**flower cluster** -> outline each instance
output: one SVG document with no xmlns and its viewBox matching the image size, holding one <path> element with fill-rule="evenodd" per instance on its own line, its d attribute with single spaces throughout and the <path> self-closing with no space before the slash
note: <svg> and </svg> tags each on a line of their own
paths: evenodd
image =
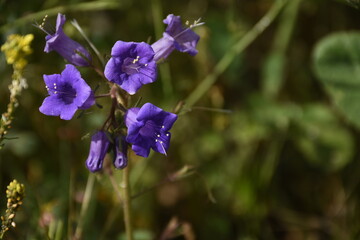
<svg viewBox="0 0 360 240">
<path fill-rule="evenodd" d="M 13 119 L 13 114 L 18 105 L 18 101 L 17 97 L 21 94 L 22 90 L 27 87 L 27 82 L 23 75 L 24 70 L 27 64 L 26 56 L 32 53 L 32 49 L 30 45 L 34 37 L 31 33 L 24 36 L 16 34 L 12 34 L 8 36 L 8 37 L 6 42 L 1 46 L 0 50 L 5 53 L 6 62 L 13 66 L 12 82 L 9 86 L 10 93 L 9 102 L 7 108 L 5 112 L 1 114 L 0 125 L 0 150 L 4 144 L 2 142 L 9 128 L 11 128 L 11 124 Z"/>
<path fill-rule="evenodd" d="M 25 196 L 25 189 L 24 185 L 19 183 L 17 180 L 13 180 L 7 187 L 6 194 L 7 202 L 7 206 L 6 211 L 4 216 L 1 216 L 1 218 L 0 239 L 2 239 L 6 231 L 8 231 L 10 227 L 16 227 L 16 225 L 14 221 L 14 219 L 19 208 L 22 204 L 23 199 Z"/>
<path fill-rule="evenodd" d="M 16 69 L 21 70 L 27 65 L 27 61 L 24 57 L 32 53 L 32 48 L 31 50 L 30 44 L 35 36 L 32 34 L 28 34 L 24 36 L 19 35 L 15 34 L 11 34 L 10 36 L 9 34 L 7 41 L 1 47 L 1 51 L 5 53 L 7 63 L 10 64 L 14 65 L 15 70 Z"/>
<path fill-rule="evenodd" d="M 129 95 L 134 95 L 144 85 L 157 81 L 157 64 L 168 57 L 175 50 L 188 53 L 193 56 L 197 54 L 196 46 L 200 37 L 191 29 L 202 24 L 197 21 L 190 25 L 184 27 L 179 16 L 168 15 L 164 22 L 167 26 L 162 38 L 151 45 L 144 42 L 131 42 L 117 41 L 111 49 L 111 56 L 105 66 L 103 72 L 92 64 L 92 57 L 88 50 L 79 43 L 68 37 L 62 29 L 66 20 L 64 15 L 58 13 L 55 33 L 51 33 L 45 29 L 45 17 L 42 24 L 37 26 L 47 34 L 46 38 L 45 52 L 55 51 L 69 62 L 61 74 L 43 75 L 48 95 L 39 109 L 44 115 L 57 116 L 65 120 L 70 120 L 78 109 L 86 110 L 94 105 L 96 96 L 79 72 L 76 67 L 90 67 L 111 83 L 110 93 L 97 96 L 110 96 L 112 100 L 112 107 L 108 118 L 101 129 L 92 135 L 89 155 L 86 161 L 86 166 L 92 173 L 102 169 L 105 157 L 108 152 L 112 152 L 114 166 L 121 169 L 127 166 L 127 150 L 129 144 L 136 155 L 148 158 L 151 149 L 162 154 L 167 154 L 171 135 L 169 131 L 177 119 L 177 115 L 166 111 L 150 103 L 146 103 L 141 107 L 128 108 L 124 102 L 117 99 L 128 99 Z M 119 122 L 115 116 L 116 111 L 123 115 L 123 119 Z M 121 129 L 124 124 L 127 129 Z M 120 88 L 126 92 L 119 91 Z"/>
</svg>

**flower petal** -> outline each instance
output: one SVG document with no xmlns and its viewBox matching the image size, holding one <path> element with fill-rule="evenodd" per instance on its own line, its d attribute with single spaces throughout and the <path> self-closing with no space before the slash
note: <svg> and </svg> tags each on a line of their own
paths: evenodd
<svg viewBox="0 0 360 240">
<path fill-rule="evenodd" d="M 148 157 L 148 156 L 150 152 L 150 147 L 148 146 L 133 145 L 132 148 L 132 149 L 135 153 L 136 155 L 144 157 Z"/>
<path fill-rule="evenodd" d="M 175 51 L 174 42 L 175 42 L 174 38 L 165 32 L 163 33 L 163 37 L 151 45 L 155 53 L 154 59 L 156 62 L 160 60 L 161 59 L 165 59 L 171 54 L 174 49 Z"/>
<path fill-rule="evenodd" d="M 167 151 L 169 147 L 171 137 L 170 133 L 165 133 L 167 134 L 163 134 L 163 137 L 162 135 L 161 140 L 156 141 L 155 144 L 152 145 L 152 147 L 155 151 L 160 153 L 163 154 L 167 154 Z"/>
<path fill-rule="evenodd" d="M 56 32 L 61 31 L 62 31 L 63 26 L 66 20 L 66 19 L 65 15 L 58 13 L 57 17 L 56 26 Z"/>
<path fill-rule="evenodd" d="M 91 140 L 90 149 L 88 157 L 86 161 L 86 165 L 88 169 L 92 172 L 94 172 L 98 171 L 102 169 L 103 161 L 110 145 L 110 143 L 104 131 L 98 131 L 92 136 Z"/>
<path fill-rule="evenodd" d="M 74 115 L 78 108 L 76 108 L 78 107 L 72 104 L 68 104 L 70 105 L 64 106 L 62 107 L 61 111 L 60 118 L 64 120 L 70 120 Z"/>
<path fill-rule="evenodd" d="M 60 100 L 57 95 L 52 95 L 47 97 L 46 97 L 43 102 L 39 109 L 40 112 L 46 115 L 51 116 L 58 116 L 61 114 L 62 106 L 61 98 Z"/>
<path fill-rule="evenodd" d="M 143 85 L 141 81 L 142 77 L 142 76 L 138 74 L 134 74 L 127 77 L 126 78 L 120 85 L 121 88 L 126 91 L 131 95 L 135 94 L 141 87 Z"/>
<path fill-rule="evenodd" d="M 128 109 L 128 110 L 125 115 L 125 123 L 128 128 L 133 124 L 135 124 L 137 122 L 136 118 L 138 113 L 140 109 L 141 108 L 132 108 Z"/>
<path fill-rule="evenodd" d="M 131 42 L 117 41 L 112 48 L 111 52 L 111 56 L 118 57 L 125 59 L 131 52 L 132 51 L 136 48 L 136 44 L 135 42 Z"/>
<path fill-rule="evenodd" d="M 141 54 L 140 62 L 146 63 L 152 60 L 155 54 L 151 46 L 148 44 L 144 42 L 139 42 L 141 43 L 136 44 L 135 50 L 134 51 Z"/>
</svg>

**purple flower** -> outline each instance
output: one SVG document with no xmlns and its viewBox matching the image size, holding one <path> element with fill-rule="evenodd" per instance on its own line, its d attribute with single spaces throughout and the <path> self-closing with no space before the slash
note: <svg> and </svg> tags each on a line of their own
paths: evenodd
<svg viewBox="0 0 360 240">
<path fill-rule="evenodd" d="M 140 108 L 132 108 L 128 110 L 125 116 L 125 121 L 128 131 L 126 141 L 132 144 L 132 148 L 135 153 L 140 156 L 148 157 L 151 148 L 158 152 L 166 155 L 166 152 L 169 146 L 171 134 L 168 132 L 174 123 L 178 119 L 176 114 L 164 111 L 161 109 L 150 103 L 146 103 Z"/>
<path fill-rule="evenodd" d="M 67 64 L 65 68 L 61 74 L 43 75 L 44 79 L 49 96 L 45 98 L 42 104 L 39 109 L 41 113 L 51 116 L 60 116 L 60 118 L 66 120 L 70 120 L 78 109 L 86 109 L 92 106 L 95 102 L 94 94 L 91 89 L 87 84 L 81 77 L 80 73 L 72 64 Z"/>
<path fill-rule="evenodd" d="M 169 14 L 163 22 L 168 25 L 164 33 L 162 38 L 151 45 L 155 53 L 154 60 L 158 61 L 161 59 L 166 59 L 170 54 L 175 49 L 181 52 L 186 52 L 193 56 L 197 54 L 196 46 L 198 42 L 200 37 L 190 29 L 203 23 L 198 23 L 198 21 L 195 21 L 194 24 L 189 26 L 190 27 L 184 28 L 182 25 L 180 16 L 174 16 L 173 14 Z"/>
<path fill-rule="evenodd" d="M 107 152 L 109 148 L 110 144 L 109 140 L 104 131 L 98 131 L 92 136 L 91 141 L 89 155 L 86 161 L 86 165 L 88 169 L 92 172 L 95 172 L 101 170 L 103 165 L 103 161 Z"/>
<path fill-rule="evenodd" d="M 53 34 L 49 34 L 45 37 L 46 41 L 46 45 L 44 49 L 45 52 L 56 51 L 64 58 L 69 62 L 77 66 L 89 66 L 91 61 L 91 55 L 82 45 L 75 41 L 71 39 L 64 33 L 62 28 L 66 20 L 65 16 L 59 13 L 57 17 L 56 28 L 56 32 Z M 45 31 L 41 26 L 39 27 Z"/>
<path fill-rule="evenodd" d="M 142 85 L 154 82 L 156 79 L 156 64 L 153 59 L 154 55 L 154 52 L 150 45 L 143 42 L 139 43 L 133 42 L 129 42 L 117 41 L 114 45 L 111 52 L 111 57 L 105 67 L 105 76 L 108 80 L 117 84 L 123 89 L 133 96 L 136 92 Z"/>
<path fill-rule="evenodd" d="M 115 138 L 114 155 L 114 166 L 119 169 L 125 168 L 127 165 L 127 149 L 128 145 L 123 136 L 122 136 Z"/>
</svg>

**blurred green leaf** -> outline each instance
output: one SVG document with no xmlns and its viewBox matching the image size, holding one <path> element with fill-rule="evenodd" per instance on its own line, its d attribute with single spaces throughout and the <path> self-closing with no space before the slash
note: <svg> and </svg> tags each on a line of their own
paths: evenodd
<svg viewBox="0 0 360 240">
<path fill-rule="evenodd" d="M 315 61 L 314 61 L 316 73 L 320 80 L 327 84 L 329 83 L 334 84 L 349 84 L 357 86 L 360 86 L 360 32 L 342 32 L 338 33 L 332 34 L 322 39 L 317 45 L 314 52 Z"/>
<path fill-rule="evenodd" d="M 354 148 L 353 139 L 349 131 L 338 123 L 338 121 L 330 110 L 326 106 L 318 105 L 310 105 L 303 108 L 303 116 L 295 122 L 297 127 L 298 132 L 295 136 L 295 142 L 299 149 L 305 156 L 309 163 L 313 165 L 329 171 L 335 171 L 340 169 L 350 162 L 354 153 Z"/>
<path fill-rule="evenodd" d="M 360 127 L 360 106 L 358 103 L 360 99 L 360 32 L 342 32 L 330 35 L 321 40 L 314 49 L 314 68 L 317 76 L 325 86 L 326 89 L 337 106 L 352 123 Z"/>
</svg>

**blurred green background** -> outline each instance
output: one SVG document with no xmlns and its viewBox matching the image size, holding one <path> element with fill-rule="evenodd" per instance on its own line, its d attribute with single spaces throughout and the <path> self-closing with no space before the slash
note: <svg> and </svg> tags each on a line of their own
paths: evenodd
<svg viewBox="0 0 360 240">
<path fill-rule="evenodd" d="M 41 114 L 38 109 L 46 95 L 42 74 L 61 73 L 66 62 L 55 52 L 43 53 L 45 35 L 31 24 L 34 20 L 41 21 L 45 13 L 49 14 L 48 22 L 54 24 L 57 12 L 66 14 L 65 32 L 75 40 L 87 45 L 69 21 L 75 19 L 104 56 L 109 56 L 112 46 L 117 40 L 154 42 L 161 34 L 165 27 L 161 20 L 171 13 L 182 16 L 183 21 L 201 18 L 206 24 L 194 30 L 201 36 L 198 47 L 199 53 L 195 58 L 175 51 L 161 66 L 157 82 L 143 87 L 136 96 L 142 96 L 143 103 L 150 102 L 169 111 L 175 107 L 178 101 L 185 100 L 207 77 L 215 76 L 216 82 L 208 88 L 201 87 L 205 94 L 200 94 L 179 118 L 172 130 L 172 141 L 167 157 L 157 153 L 146 159 L 132 156 L 131 184 L 133 195 L 157 185 L 132 201 L 136 240 L 159 239 L 170 220 L 177 216 L 180 225 L 174 236 L 162 239 L 213 239 L 230 240 L 281 239 L 291 240 L 306 239 L 360 239 L 360 163 L 358 147 L 360 139 L 360 39 L 359 35 L 360 21 L 359 1 L 303 0 L 193 0 L 169 1 L 163 0 L 141 1 L 121 0 L 117 1 L 41 0 L 0 0 L 0 44 L 4 43 L 7 35 L 13 33 L 24 34 L 33 33 L 35 37 L 25 74 L 29 86 L 21 95 L 12 128 L 7 137 L 17 138 L 6 141 L 4 149 L 0 150 L 0 209 L 5 210 L 5 186 L 14 178 L 26 185 L 26 196 L 24 204 L 16 218 L 17 227 L 6 234 L 9 239 L 57 239 L 71 239 L 77 226 L 82 201 L 89 173 L 85 166 L 89 145 L 89 134 L 100 128 L 106 117 L 110 101 L 98 100 L 104 109 L 93 107 L 79 118 L 67 121 Z M 107 175 L 96 174 L 96 179 L 83 231 L 83 239 L 125 239 L 121 208 Z M 252 39 L 243 51 L 234 52 L 233 47 L 248 37 L 256 23 L 276 4 L 284 3 L 272 23 Z M 8 101 L 12 70 L 1 53 L 0 58 L 0 112 L 4 112 Z M 82 75 L 92 87 L 100 85 L 99 92 L 106 93 L 107 85 L 91 70 L 81 69 Z M 172 182 L 167 179 L 185 166 L 191 168 L 183 177 Z M 215 66 L 225 56 L 229 56 L 229 66 L 218 72 Z M 122 171 L 115 171 L 116 178 L 121 179 Z"/>
</svg>

